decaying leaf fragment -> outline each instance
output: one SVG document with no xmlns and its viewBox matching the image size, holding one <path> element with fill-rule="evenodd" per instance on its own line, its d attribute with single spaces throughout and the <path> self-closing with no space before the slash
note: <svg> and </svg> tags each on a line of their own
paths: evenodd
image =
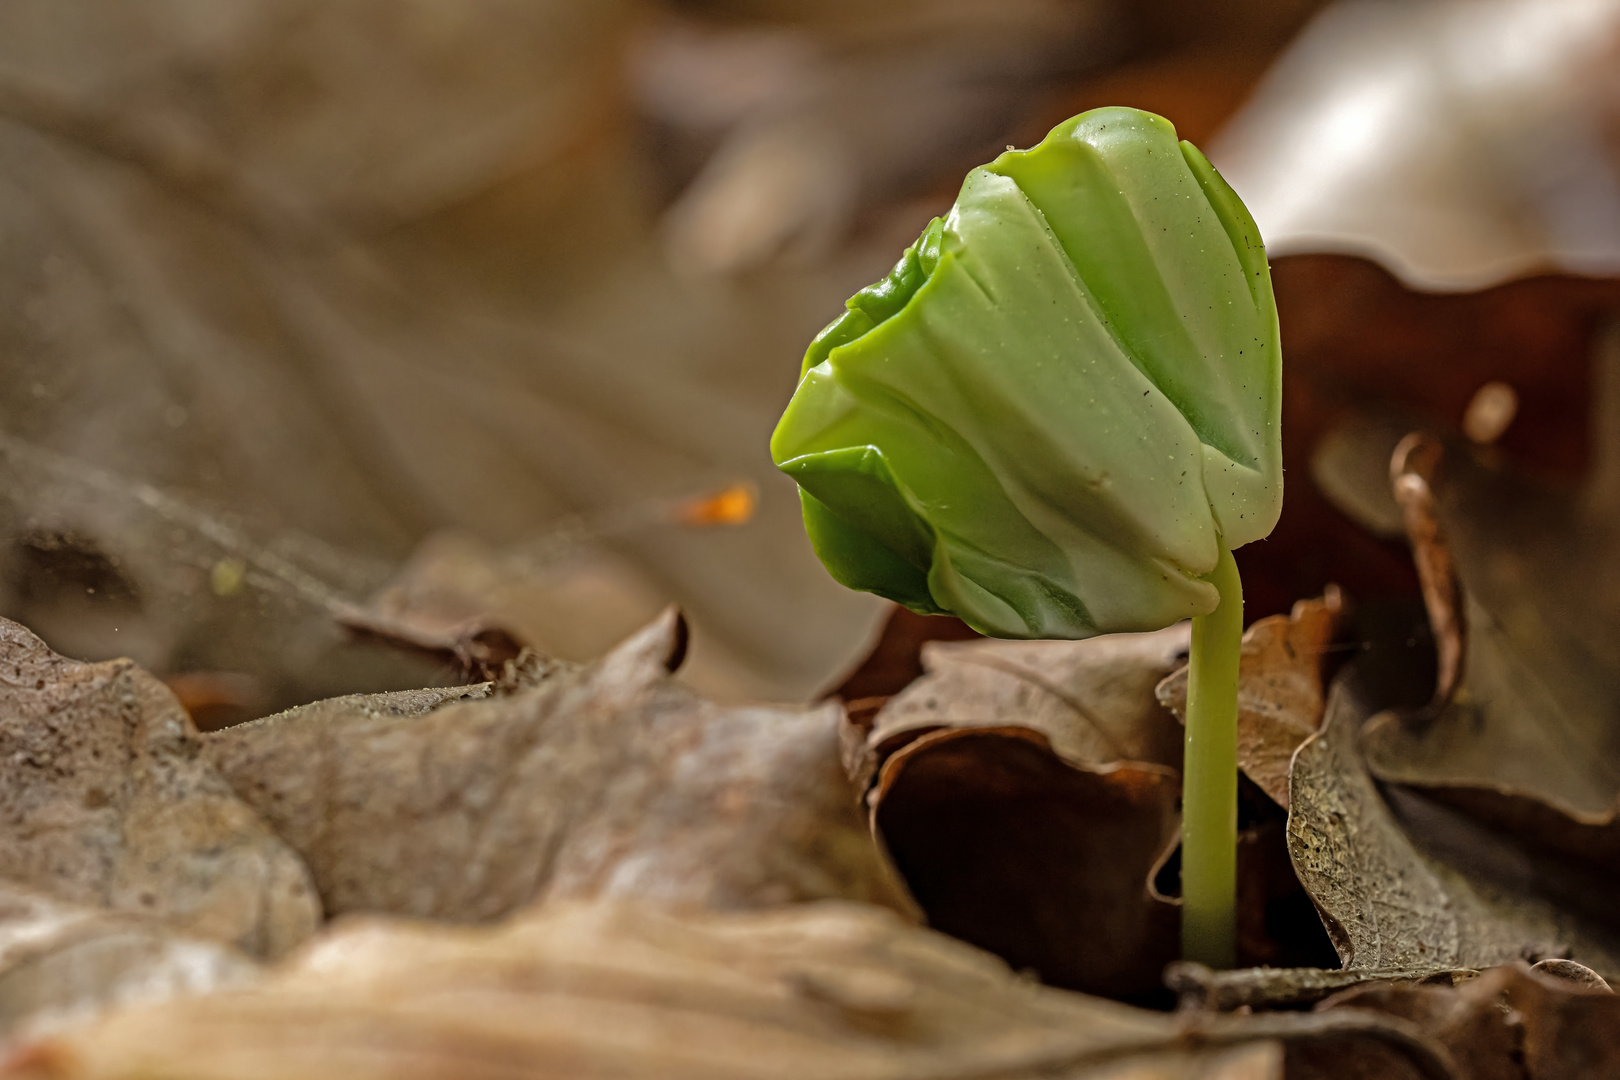
<svg viewBox="0 0 1620 1080">
<path fill-rule="evenodd" d="M 1319 725 L 1323 710 L 1322 657 L 1332 638 L 1335 620 L 1342 603 L 1338 590 L 1332 589 L 1320 599 L 1298 601 L 1289 616 L 1269 616 L 1253 623 L 1243 634 L 1239 684 L 1238 759 L 1240 769 L 1278 804 L 1287 809 L 1289 766 L 1295 750 Z M 1161 682 L 1156 691 L 1159 703 L 1184 718 L 1187 694 L 1187 670 L 1184 666 Z"/>
<path fill-rule="evenodd" d="M 1391 1079 L 1453 1077 L 1447 1054 L 1403 1023 L 1351 1012 L 1240 1018 L 1196 1014 L 1178 1018 L 1036 986 L 979 951 L 868 906 L 824 902 L 757 913 L 666 913 L 614 904 L 554 906 L 496 928 L 447 928 L 366 918 L 338 927 L 268 981 L 171 1007 L 134 1008 L 38 1043 L 12 1059 L 0 1074 L 19 1080 L 130 1080 L 180 1075 L 190 1080 L 382 1080 L 527 1080 L 539 1076 L 659 1077 L 663 1080 L 920 1080 L 949 1077 L 1013 1080 L 1281 1080 L 1285 1061 L 1313 1050 L 1348 1058 L 1382 1055 Z"/>
<path fill-rule="evenodd" d="M 594 665 L 558 665 L 488 696 L 486 687 L 324 702 L 207 736 L 205 753 L 234 787 L 307 861 L 329 913 L 390 912 L 453 921 L 488 921 L 544 898 L 630 897 L 674 905 L 744 907 L 820 898 L 850 898 L 912 911 L 910 900 L 873 843 L 838 762 L 838 707 L 720 706 L 670 678 L 685 653 L 685 623 L 673 608 Z"/>
<path fill-rule="evenodd" d="M 1330 695 L 1323 726 L 1297 751 L 1290 780 L 1289 850 L 1298 877 L 1314 900 L 1345 968 L 1426 970 L 1487 967 L 1523 958 L 1570 957 L 1607 975 L 1620 969 L 1616 929 L 1552 902 L 1533 856 L 1462 815 L 1400 787 L 1379 788 L 1356 747 L 1359 728 L 1370 711 L 1350 677 L 1340 676 Z"/>
<path fill-rule="evenodd" d="M 1519 964 L 1493 969 L 1457 986 L 1382 984 L 1347 990 L 1320 1004 L 1322 1010 L 1368 1010 L 1412 1022 L 1443 1043 L 1467 1076 L 1486 1080 L 1595 1080 L 1620 1076 L 1620 996 Z"/>
<path fill-rule="evenodd" d="M 258 966 L 238 951 L 222 943 L 181 935 L 159 918 L 68 903 L 0 880 L 0 1042 L 82 1021 L 108 1008 L 242 984 L 257 976 Z"/>
<path fill-rule="evenodd" d="M 321 909 L 304 865 L 200 755 L 200 738 L 182 707 L 163 684 L 125 659 L 90 665 L 60 657 L 21 625 L 0 618 L 0 868 L 8 879 L 70 902 L 164 917 L 184 933 L 233 944 L 251 954 L 274 957 L 308 936 L 320 921 Z"/>
</svg>

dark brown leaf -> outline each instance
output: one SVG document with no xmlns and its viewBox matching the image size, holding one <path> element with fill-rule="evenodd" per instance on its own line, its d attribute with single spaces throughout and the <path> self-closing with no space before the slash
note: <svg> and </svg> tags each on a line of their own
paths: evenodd
<svg viewBox="0 0 1620 1080">
<path fill-rule="evenodd" d="M 884 704 L 848 760 L 860 785 L 879 777 L 870 798 L 875 826 L 933 925 L 995 952 L 1054 984 L 1123 996 L 1155 990 L 1163 964 L 1175 956 L 1177 908 L 1152 894 L 1148 881 L 1177 841 L 1181 728 L 1153 696 L 1153 687 L 1185 657 L 1189 630 L 1184 624 L 1151 634 L 1112 635 L 1081 641 L 980 641 L 925 644 L 921 654 L 926 674 Z"/>
<path fill-rule="evenodd" d="M 1090 764 L 1061 755 L 1042 733 L 1026 728 L 943 729 L 916 739 L 886 759 L 873 800 L 873 822 L 933 926 L 987 949 L 1056 985 L 1122 997 L 1157 989 L 1162 968 L 1178 954 L 1179 909 L 1150 895 L 1148 882 L 1179 836 L 1179 778 L 1174 770 L 1149 763 Z"/>
</svg>

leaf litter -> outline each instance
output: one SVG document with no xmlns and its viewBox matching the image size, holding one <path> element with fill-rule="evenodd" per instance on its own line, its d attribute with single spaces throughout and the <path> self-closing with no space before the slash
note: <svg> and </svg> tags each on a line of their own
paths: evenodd
<svg viewBox="0 0 1620 1080">
<path fill-rule="evenodd" d="M 1006 685 L 951 688 L 964 702 L 889 714 L 881 739 L 848 722 L 835 730 L 858 774 L 854 792 L 832 766 L 834 709 L 723 709 L 669 683 L 680 633 L 667 621 L 599 664 L 563 664 L 530 655 L 489 593 L 470 610 L 333 608 L 381 587 L 385 565 L 260 544 L 154 489 L 77 467 L 2 435 L 5 500 L 32 531 L 12 538 L 7 559 L 87 559 L 122 589 L 119 644 L 168 679 L 176 657 L 252 674 L 275 707 L 321 696 L 307 654 L 339 643 L 336 620 L 456 661 L 492 683 L 327 700 L 205 738 L 139 668 L 62 663 L 53 672 L 111 692 L 7 701 L 8 736 L 23 744 L 5 866 L 29 880 L 0 883 L 0 1021 L 32 1039 L 47 1019 L 112 1014 L 23 1048 L 5 1067 L 17 1075 L 527 1075 L 541 1074 L 1206 1076 L 1598 1075 L 1612 1064 L 1613 999 L 1505 967 L 1470 980 L 1471 969 L 1351 970 L 1216 972 L 1169 1018 L 1040 987 L 986 956 L 871 905 L 777 903 L 848 894 L 909 910 L 854 802 L 863 793 L 884 840 L 905 836 L 919 895 L 918 847 L 953 840 L 952 802 L 1005 811 L 996 842 L 1023 850 L 1026 907 L 1001 919 L 1057 910 L 1081 964 L 1130 938 L 1130 920 L 1173 913 L 1144 880 L 1172 844 L 1179 731 L 1152 691 L 1173 666 L 1148 656 L 1114 692 L 1065 681 L 1061 659 L 1045 659 Z M 445 175 L 367 142 L 360 171 L 269 155 L 241 173 L 226 153 L 124 126 L 97 84 L 45 95 L 20 72 L 5 78 L 5 108 L 29 143 L 7 250 L 67 257 L 43 301 L 63 333 L 17 351 L 60 393 L 66 356 L 86 356 L 84 387 L 36 421 L 25 401 L 7 427 L 58 447 L 113 417 L 119 430 L 204 414 L 248 385 L 275 423 L 207 439 L 193 426 L 132 471 L 196 488 L 195 461 L 229 466 L 205 484 L 352 536 L 374 527 L 404 545 L 412 480 L 450 505 L 552 509 L 557 486 L 576 504 L 619 480 L 708 459 L 663 426 L 671 415 L 757 439 L 676 363 L 656 363 L 629 380 L 616 355 L 668 356 L 634 333 L 583 353 L 511 333 L 484 333 L 376 296 L 308 252 L 346 234 L 332 208 L 408 228 L 422 209 L 458 204 L 500 164 Z M 1393 782 L 1441 740 L 1403 756 L 1354 730 L 1387 702 L 1345 699 L 1321 729 L 1321 672 L 1302 662 L 1267 675 L 1298 692 L 1259 709 L 1245 810 L 1259 834 L 1283 820 L 1389 872 L 1347 899 L 1321 891 L 1318 902 L 1391 957 L 1408 956 L 1400 882 L 1433 879 L 1432 902 L 1462 919 L 1459 955 L 1499 945 L 1596 955 L 1525 896 L 1554 892 L 1580 932 L 1601 926 L 1619 861 L 1603 773 L 1613 754 L 1544 753 Z M 1407 409 L 1399 434 L 1455 420 L 1485 377 L 1516 390 L 1519 416 L 1486 442 L 1569 475 L 1581 464 L 1585 433 L 1567 419 L 1588 397 L 1573 356 L 1598 312 L 1615 310 L 1614 282 L 1546 278 L 1448 298 L 1416 294 L 1364 259 L 1308 255 L 1276 261 L 1291 366 L 1290 455 L 1372 397 Z M 1515 709 L 1580 723 L 1612 657 L 1603 532 L 1556 499 L 1503 486 L 1448 525 L 1468 597 L 1453 607 L 1458 680 L 1443 676 L 1432 708 L 1380 720 L 1379 738 L 1422 736 L 1465 704 L 1496 740 Z M 1285 529 L 1243 557 L 1259 610 L 1278 611 L 1336 579 L 1358 597 L 1411 575 L 1393 546 L 1344 527 L 1307 485 L 1295 485 Z M 315 76 L 354 87 L 387 136 L 462 126 L 453 99 L 412 84 L 395 48 L 358 67 L 333 48 Z M 215 867 L 277 849 L 321 897 L 306 931 L 270 933 L 249 873 L 227 889 Z M 534 28 L 583 59 L 602 54 L 605 35 L 555 35 L 538 8 L 517 32 L 491 8 L 506 45 L 489 83 L 497 121 L 535 98 Z M 131 820 L 183 819 L 178 852 L 90 807 L 104 774 L 52 748 L 78 725 L 125 754 Z M 313 371 L 278 380 L 281 354 L 231 321 L 202 317 L 193 276 L 303 344 Z M 580 414 L 633 416 L 653 450 L 599 467 L 579 449 Z M 259 238 L 281 233 L 294 247 L 232 260 L 215 224 L 185 226 L 168 200 L 176 192 Z M 479 362 L 414 400 L 391 355 L 436 362 L 448 345 Z M 211 78 L 241 86 L 204 47 L 195 78 L 141 92 L 177 117 Z M 458 413 L 504 435 L 495 452 L 463 454 L 432 439 Z M 359 670 L 365 651 L 341 656 L 342 688 L 428 682 L 424 666 Z M 286 74 L 285 34 L 246 34 L 248 84 Z M 125 1008 L 128 1001 L 252 981 L 259 961 L 309 932 L 261 981 L 185 1002 Z M 751 567 L 720 543 L 707 556 L 727 576 L 793 589 L 776 562 Z M 554 484 L 524 479 L 538 437 L 574 455 Z M 592 141 L 577 187 L 617 170 L 612 138 Z M 286 206 L 249 180 L 305 173 L 316 181 Z M 1219 1013 L 1311 1001 L 1348 987 L 1315 1015 Z M 804 662 L 806 636 L 785 627 L 763 645 Z M 743 590 L 751 615 L 780 624 L 780 598 Z M 167 247 L 209 251 L 245 273 L 168 257 Z M 312 24 L 327 41 L 364 28 L 332 14 Z M 1568 523 L 1585 529 L 1586 548 L 1538 537 Z M 554 115 L 564 134 L 602 118 L 566 107 Z M 299 156 L 345 128 L 326 112 Z M 105 463 L 124 449 L 112 433 L 90 440 Z M 1385 450 L 1371 462 L 1391 521 Z M 957 866 L 953 891 L 996 886 Z M 1557 583 L 1544 604 L 1518 602 L 1544 577 Z M 555 384 L 560 410 L 512 370 Z M 458 872 L 492 886 L 486 903 L 455 882 Z M 280 602 L 244 611 L 242 585 Z M 677 300 L 637 277 L 638 299 Z M 387 389 L 351 402 L 344 382 Z M 624 209 L 613 189 L 591 204 Z"/>
<path fill-rule="evenodd" d="M 1148 1001 L 1174 951 L 1175 907 L 1150 886 L 1175 847 L 1184 628 L 1075 643 L 973 642 L 925 647 L 925 674 L 857 727 L 831 706 L 805 708 L 716 706 L 670 678 L 685 649 L 684 623 L 670 613 L 593 665 L 548 660 L 515 646 L 484 668 L 497 679 L 483 684 L 332 699 L 199 737 L 164 688 L 132 665 L 81 665 L 42 653 L 52 680 L 100 667 L 161 718 L 216 794 L 228 790 L 224 819 L 250 821 L 284 848 L 310 890 L 306 937 L 324 916 L 385 915 L 498 924 L 492 935 L 580 903 L 657 905 L 679 920 L 827 898 L 875 903 L 914 918 L 912 894 L 931 923 L 1053 983 Z M 1332 594 L 1251 626 L 1244 640 L 1243 770 L 1288 816 L 1290 868 L 1316 904 L 1347 970 L 1289 969 L 1170 976 L 1184 1000 L 1178 1036 L 1135 1062 L 1087 1063 L 1072 1075 L 1342 1076 L 1344 1050 L 1388 1075 L 1449 1075 L 1459 1051 L 1438 1014 L 1355 1035 L 1338 1028 L 1280 1035 L 1265 1027 L 1277 1014 L 1233 1018 L 1247 1045 L 1200 1049 L 1184 1036 L 1196 1017 L 1301 1004 L 1364 987 L 1451 984 L 1494 964 L 1568 955 L 1612 976 L 1615 936 L 1602 911 L 1547 899 L 1591 889 L 1616 862 L 1612 815 L 1573 820 L 1538 800 L 1467 802 L 1477 791 L 1380 787 L 1361 760 L 1356 730 L 1369 710 L 1342 686 L 1322 727 L 1322 667 L 1343 603 Z M 287 946 L 193 911 L 119 914 L 71 879 L 5 886 L 47 890 L 70 932 L 41 932 L 31 949 L 0 958 L 0 1023 L 25 1040 L 19 1075 L 123 1075 L 81 1069 L 93 1025 L 162 1014 L 186 1025 L 200 1003 L 250 1002 L 225 1027 L 271 1041 L 286 1025 L 256 987 L 294 983 L 303 960 L 342 938 L 340 928 L 262 981 L 246 950 L 272 956 Z M 441 971 L 465 945 L 469 972 L 486 956 L 465 939 L 439 954 L 391 923 L 377 925 L 404 962 Z M 880 1013 L 905 993 L 878 976 L 841 983 L 823 970 L 815 1000 L 842 995 Z M 413 1015 L 379 989 L 352 1003 L 366 1039 Z M 199 1062 L 227 1050 L 161 1025 Z M 158 859 L 147 872 L 184 895 L 196 885 Z M 145 1055 L 135 1036 L 99 1033 L 94 1042 Z M 1491 831 L 1546 839 L 1531 856 Z M 81 775 L 62 770 L 67 801 L 85 801 Z M 468 1075 L 466 1062 L 443 1062 L 424 1075 Z M 1482 666 L 1469 651 L 1456 700 Z M 1251 899 L 1259 887 L 1253 851 L 1243 870 Z M 1459 650 L 1479 622 L 1455 620 Z M 180 1005 L 133 1005 L 204 992 Z M 845 786 L 838 743 L 858 783 Z M 877 844 L 857 811 L 863 792 Z M 1279 820 L 1247 831 L 1251 845 Z"/>
<path fill-rule="evenodd" d="M 1310 1054 L 1382 1058 L 1391 1078 L 1456 1078 L 1449 1053 L 1405 1022 L 1362 1011 L 1238 1018 L 1212 1013 L 1171 1016 L 1037 986 L 987 954 L 870 906 L 826 902 L 738 914 L 664 912 L 627 904 L 554 905 L 493 928 L 453 928 L 371 918 L 347 921 L 261 983 L 184 1002 L 124 1010 L 92 1025 L 35 1042 L 0 1072 L 20 1080 L 109 1080 L 173 1074 L 191 1079 L 465 1077 L 487 1080 L 540 1076 L 781 1077 L 895 1078 L 1064 1077 L 1082 1080 L 1255 1080 L 1282 1076 L 1292 1059 Z"/>
</svg>

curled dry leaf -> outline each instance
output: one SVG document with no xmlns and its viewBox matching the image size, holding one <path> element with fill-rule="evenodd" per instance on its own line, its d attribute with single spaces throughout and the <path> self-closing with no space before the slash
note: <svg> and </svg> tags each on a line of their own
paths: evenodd
<svg viewBox="0 0 1620 1080">
<path fill-rule="evenodd" d="M 1283 808 L 1287 808 L 1289 767 L 1296 748 L 1319 727 L 1323 709 L 1322 658 L 1331 640 L 1342 601 L 1338 590 L 1331 588 L 1322 598 L 1298 601 L 1289 616 L 1270 616 L 1256 621 L 1243 634 L 1239 682 L 1238 759 L 1241 770 Z M 1183 667 L 1160 682 L 1156 692 L 1159 702 L 1184 720 L 1187 695 L 1187 669 Z"/>
<path fill-rule="evenodd" d="M 417 1078 L 421 1080 L 525 1080 L 538 1076 L 888 1080 L 992 1076 L 1006 1080 L 1280 1080 L 1286 1062 L 1314 1050 L 1348 1058 L 1383 1055 L 1390 1078 L 1454 1078 L 1447 1054 L 1405 1022 L 1350 1012 L 1235 1018 L 1212 1015 L 1169 1016 L 1036 986 L 977 950 L 865 905 L 801 905 L 762 913 L 671 913 L 613 904 L 553 906 L 497 928 L 430 927 L 367 918 L 342 925 L 266 982 L 169 1007 L 138 1007 L 31 1045 L 0 1071 L 17 1080 L 131 1080 L 158 1075 L 210 1080 Z"/>
<path fill-rule="evenodd" d="M 1176 949 L 1176 909 L 1151 894 L 1148 882 L 1177 839 L 1181 730 L 1153 696 L 1153 687 L 1186 656 L 1189 629 L 1184 624 L 1154 633 L 1104 636 L 1081 641 L 981 641 L 927 644 L 921 653 L 926 674 L 883 705 L 856 760 L 859 781 L 882 769 L 870 797 L 874 824 L 933 925 L 992 951 L 1058 985 L 1122 995 L 1152 991 Z"/>
<path fill-rule="evenodd" d="M 1382 984 L 1348 990 L 1320 1004 L 1320 1010 L 1369 1010 L 1412 1022 L 1445 1045 L 1466 1075 L 1479 1080 L 1597 1080 L 1620 1077 L 1620 996 L 1542 971 L 1528 970 L 1522 964 L 1494 969 L 1456 986 Z"/>
<path fill-rule="evenodd" d="M 125 659 L 90 665 L 60 657 L 20 625 L 0 618 L 0 862 L 8 879 L 75 903 L 162 916 L 185 933 L 230 943 L 255 955 L 276 956 L 309 935 L 320 921 L 320 906 L 303 864 L 201 756 L 200 737 L 174 695 L 158 680 Z"/>
<path fill-rule="evenodd" d="M 838 707 L 717 706 L 670 677 L 686 650 L 686 629 L 672 609 L 592 666 L 553 665 L 490 695 L 487 687 L 334 700 L 209 735 L 205 756 L 308 862 L 328 912 L 390 912 L 455 921 L 491 920 L 542 898 L 631 896 L 677 905 L 744 907 L 828 897 L 859 899 L 910 911 L 911 903 L 870 838 L 838 761 Z"/>
<path fill-rule="evenodd" d="M 1292 770 L 1288 841 L 1295 871 L 1318 907 L 1344 967 L 1373 970 L 1482 968 L 1526 957 L 1569 956 L 1605 974 L 1620 970 L 1616 927 L 1549 900 L 1545 863 L 1462 814 L 1399 787 L 1379 789 L 1357 749 L 1358 730 L 1370 710 L 1349 675 L 1335 681 L 1322 728 L 1298 749 Z"/>
<path fill-rule="evenodd" d="M 1437 714 L 1447 706 L 1463 676 L 1466 632 L 1464 598 L 1452 555 L 1437 513 L 1432 484 L 1443 451 L 1439 440 L 1414 432 L 1403 438 L 1393 451 L 1390 464 L 1390 476 L 1394 497 L 1401 509 L 1405 532 L 1412 546 L 1426 610 L 1434 636 L 1438 666 L 1435 688 L 1428 712 Z"/>
<path fill-rule="evenodd" d="M 71 904 L 0 880 L 0 1042 L 81 1021 L 109 1008 L 241 984 L 255 977 L 259 967 L 237 950 L 221 943 L 180 935 L 162 919 Z"/>
</svg>

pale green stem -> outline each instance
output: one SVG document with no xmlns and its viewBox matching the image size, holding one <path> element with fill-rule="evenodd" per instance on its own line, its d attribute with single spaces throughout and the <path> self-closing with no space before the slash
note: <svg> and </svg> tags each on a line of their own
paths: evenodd
<svg viewBox="0 0 1620 1080">
<path fill-rule="evenodd" d="M 1234 559 L 1222 541 L 1217 566 L 1206 578 L 1219 590 L 1219 604 L 1211 614 L 1193 618 L 1185 734 L 1182 860 L 1182 957 L 1218 969 L 1231 969 L 1235 961 L 1237 773 L 1237 693 L 1243 619 L 1241 582 Z"/>
</svg>

